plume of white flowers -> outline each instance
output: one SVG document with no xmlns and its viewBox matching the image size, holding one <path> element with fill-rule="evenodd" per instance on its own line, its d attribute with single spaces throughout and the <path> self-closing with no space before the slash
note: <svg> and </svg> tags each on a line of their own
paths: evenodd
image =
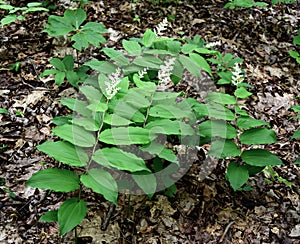
<svg viewBox="0 0 300 244">
<path fill-rule="evenodd" d="M 168 23 L 168 22 L 167 18 L 164 18 L 162 22 L 161 22 L 156 26 L 154 30 L 153 30 L 156 35 L 159 36 L 163 35 L 163 32 L 167 29 Z"/>
<path fill-rule="evenodd" d="M 220 46 L 222 44 L 220 40 L 219 41 L 208 43 L 204 46 L 207 48 L 211 48 L 216 46 Z"/>
<path fill-rule="evenodd" d="M 158 90 L 163 90 L 167 88 L 172 82 L 170 78 L 171 73 L 173 69 L 175 61 L 175 58 L 170 58 L 163 63 L 165 64 L 160 65 L 160 69 L 158 73 L 159 84 L 158 88 L 160 89 Z"/>
<path fill-rule="evenodd" d="M 241 83 L 243 82 L 244 78 L 243 72 L 242 71 L 238 64 L 239 63 L 235 63 L 234 67 L 233 68 L 232 75 L 233 73 L 232 78 L 232 80 L 231 81 L 233 85 L 237 86 Z"/>
<path fill-rule="evenodd" d="M 140 70 L 138 73 L 140 79 L 142 79 L 143 78 L 146 73 L 147 75 L 147 72 L 148 68 L 143 68 L 145 69 Z"/>
<path fill-rule="evenodd" d="M 110 82 L 105 81 L 107 98 L 110 99 L 114 97 L 118 91 L 119 90 L 122 88 L 116 86 L 121 82 L 120 76 L 121 78 L 121 69 L 119 68 L 117 68 L 115 72 L 108 76 Z"/>
</svg>

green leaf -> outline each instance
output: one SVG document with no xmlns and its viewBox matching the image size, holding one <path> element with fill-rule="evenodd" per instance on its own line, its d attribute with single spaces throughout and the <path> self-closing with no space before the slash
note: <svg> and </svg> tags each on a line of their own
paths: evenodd
<svg viewBox="0 0 300 244">
<path fill-rule="evenodd" d="M 194 44 L 190 44 L 186 43 L 188 44 L 184 44 L 181 49 L 181 52 L 185 54 L 188 54 L 192 52 L 196 49 L 197 49 L 198 46 Z"/>
<path fill-rule="evenodd" d="M 292 139 L 300 138 L 300 129 L 298 130 L 293 134 Z"/>
<path fill-rule="evenodd" d="M 171 105 L 156 105 L 150 108 L 149 113 L 150 116 L 155 117 L 170 119 L 178 119 L 186 117 L 190 117 L 191 113 L 191 111 L 187 111 L 183 110 L 176 105 L 174 104 L 175 105 L 169 104 Z"/>
<path fill-rule="evenodd" d="M 99 140 L 108 144 L 119 145 L 144 144 L 146 144 L 150 142 L 152 138 L 151 138 L 149 134 L 149 130 L 144 128 L 138 127 L 134 127 L 130 126 L 128 127 L 118 127 L 104 130 L 104 131 L 100 133 L 99 138 Z"/>
<path fill-rule="evenodd" d="M 178 164 L 178 160 L 177 157 L 171 149 L 168 149 L 163 145 L 159 143 L 155 142 L 152 141 L 150 144 L 145 145 L 139 148 L 143 151 L 146 152 L 147 152 L 153 155 L 157 155 L 157 156 L 170 162 L 172 162 Z"/>
<path fill-rule="evenodd" d="M 150 172 L 152 172 L 147 167 L 143 159 L 138 157 L 135 155 L 131 153 L 126 152 L 118 148 L 112 147 L 114 148 L 108 148 L 100 149 L 95 152 L 93 156 L 93 160 L 99 164 L 105 167 L 111 168 L 115 168 L 119 170 L 125 170 L 131 172 L 143 171 L 144 170 Z"/>
<path fill-rule="evenodd" d="M 9 114 L 8 110 L 3 108 L 0 108 L 0 114 Z"/>
<path fill-rule="evenodd" d="M 155 175 L 147 171 L 140 171 L 132 174 L 132 176 L 135 181 L 140 188 L 148 195 L 152 196 L 156 191 L 157 184 Z"/>
<path fill-rule="evenodd" d="M 203 70 L 207 72 L 210 76 L 213 76 L 212 73 L 211 69 L 205 58 L 204 58 L 198 54 L 194 53 L 190 53 L 189 56 L 191 59 L 192 60 Z M 213 85 L 213 82 L 212 83 Z"/>
<path fill-rule="evenodd" d="M 272 130 L 271 130 L 264 128 L 253 128 L 243 132 L 240 136 L 240 139 L 241 143 L 249 145 L 249 144 L 256 145 L 272 143 L 277 142 L 277 138 L 275 132 Z"/>
<path fill-rule="evenodd" d="M 77 146 L 86 147 L 93 147 L 96 142 L 95 137 L 92 132 L 87 131 L 83 128 L 75 125 L 65 124 L 61 126 L 58 126 L 52 130 L 54 134 L 55 135 Z"/>
<path fill-rule="evenodd" d="M 72 198 L 64 201 L 64 202 L 60 207 L 58 211 L 58 221 L 60 233 L 58 234 L 63 235 L 70 231 L 79 224 L 80 224 L 83 219 L 85 218 L 87 211 L 87 205 L 85 201 L 83 200 L 79 200 L 76 198 Z"/>
<path fill-rule="evenodd" d="M 181 121 L 179 121 L 175 120 L 175 121 L 167 119 L 159 119 L 146 124 L 145 129 L 147 129 L 153 133 L 157 133 L 167 135 L 193 135 L 196 133 L 195 132 L 191 126 Z"/>
<path fill-rule="evenodd" d="M 87 109 L 88 104 L 86 102 L 73 98 L 62 98 L 60 102 L 61 102 L 62 105 L 67 106 L 67 107 L 75 112 L 76 112 L 81 115 L 89 117 L 91 116 L 91 112 Z"/>
<path fill-rule="evenodd" d="M 279 165 L 283 164 L 282 163 L 282 162 L 277 156 L 266 150 L 262 149 L 249 149 L 251 150 L 247 150 L 242 153 L 241 157 L 243 161 L 250 165 L 257 166 Z"/>
<path fill-rule="evenodd" d="M 123 47 L 128 53 L 128 54 L 132 55 L 137 56 L 141 55 L 142 51 L 142 49 L 139 43 L 135 41 L 131 41 L 123 40 L 122 43 Z"/>
<path fill-rule="evenodd" d="M 95 168 L 88 170 L 88 171 L 86 175 L 81 175 L 80 179 L 84 186 L 90 188 L 95 192 L 103 195 L 105 199 L 117 205 L 118 192 L 118 188 L 117 184 L 115 180 L 111 175 L 110 173 L 99 168 Z"/>
<path fill-rule="evenodd" d="M 239 156 L 241 154 L 241 150 L 233 141 L 229 140 L 223 140 L 219 139 L 212 142 L 210 147 L 209 154 L 209 155 L 214 156 L 218 158 L 222 158 L 233 157 Z"/>
<path fill-rule="evenodd" d="M 291 106 L 291 109 L 296 112 L 300 112 L 300 106 Z"/>
<path fill-rule="evenodd" d="M 143 56 L 134 59 L 133 64 L 143 67 L 147 68 L 156 69 L 156 70 L 160 69 L 160 65 L 164 64 L 163 63 L 160 59 L 153 56 Z"/>
<path fill-rule="evenodd" d="M 85 130 L 90 131 L 98 131 L 100 127 L 100 122 L 94 119 L 90 118 L 73 118 L 72 120 L 72 124 L 80 126 L 84 128 Z"/>
<path fill-rule="evenodd" d="M 102 93 L 97 89 L 92 86 L 90 86 L 84 85 L 86 86 L 81 86 L 79 89 L 89 101 L 98 100 L 100 100 L 102 97 Z"/>
<path fill-rule="evenodd" d="M 248 171 L 247 170 L 244 166 L 240 165 L 239 165 L 235 162 L 231 162 L 228 166 L 226 176 L 228 179 L 232 188 L 234 189 L 234 191 L 241 189 L 242 186 L 248 181 L 249 177 Z"/>
<path fill-rule="evenodd" d="M 260 126 L 270 126 L 269 123 L 262 120 L 260 120 L 254 119 L 248 116 L 241 116 L 241 117 L 237 119 L 237 124 L 238 128 L 243 129 L 247 129 Z"/>
<path fill-rule="evenodd" d="M 5 25 L 6 25 L 16 21 L 17 19 L 17 15 L 13 14 L 11 14 L 1 19 L 1 24 L 3 28 Z"/>
<path fill-rule="evenodd" d="M 62 61 L 63 64 L 66 70 L 72 71 L 74 67 L 74 59 L 72 55 L 66 55 Z M 61 71 L 63 71 L 62 69 Z"/>
<path fill-rule="evenodd" d="M 234 94 L 237 98 L 241 98 L 243 99 L 248 97 L 252 95 L 252 93 L 247 91 L 244 87 L 239 87 L 241 88 L 237 88 L 234 93 Z"/>
<path fill-rule="evenodd" d="M 219 137 L 227 139 L 232 139 L 236 137 L 237 135 L 236 129 L 231 125 L 222 120 L 207 120 L 209 121 L 205 121 L 199 124 L 198 129 L 199 127 L 199 133 L 201 136 L 208 137 Z"/>
<path fill-rule="evenodd" d="M 151 47 L 156 39 L 156 35 L 152 30 L 148 29 L 144 34 L 142 40 L 143 45 L 146 47 Z"/>
<path fill-rule="evenodd" d="M 143 123 L 145 120 L 145 116 L 139 111 L 131 105 L 127 103 L 125 103 L 121 101 L 114 107 L 113 112 L 118 115 L 122 117 L 130 120 L 134 122 Z"/>
<path fill-rule="evenodd" d="M 55 77 L 55 81 L 56 85 L 60 86 L 64 81 L 66 74 L 65 72 L 61 71 L 57 71 Z"/>
<path fill-rule="evenodd" d="M 79 179 L 77 175 L 73 172 L 65 169 L 52 168 L 48 168 L 48 169 L 38 171 L 38 172 L 32 175 L 30 179 L 26 182 L 26 186 L 30 186 L 36 188 L 55 191 L 56 192 L 71 192 L 77 189 L 79 189 Z"/>
<path fill-rule="evenodd" d="M 300 157 L 298 157 L 298 159 L 293 163 L 296 164 L 300 164 Z"/>
<path fill-rule="evenodd" d="M 111 74 L 115 72 L 117 67 L 117 66 L 111 63 L 112 62 L 104 61 L 94 60 L 96 59 L 89 61 L 84 64 L 84 65 L 89 67 L 94 70 L 104 74 Z"/>
<path fill-rule="evenodd" d="M 71 166 L 84 166 L 87 164 L 88 160 L 88 156 L 86 152 L 81 148 L 80 147 L 76 147 L 68 142 L 60 141 L 52 142 L 54 141 L 47 141 L 42 144 L 38 146 L 37 147 L 38 150 L 43 152 L 51 156 L 56 160 Z"/>
<path fill-rule="evenodd" d="M 230 120 L 235 120 L 235 116 L 233 112 L 227 108 L 222 105 L 215 103 L 203 104 L 199 104 L 199 103 L 195 105 L 194 104 L 193 109 L 198 115 L 207 116 L 217 119 Z"/>
<path fill-rule="evenodd" d="M 194 76 L 199 79 L 200 79 L 200 75 L 201 67 L 190 58 L 182 55 L 180 55 L 179 58 L 179 60 L 185 69 L 186 69 Z"/>
<path fill-rule="evenodd" d="M 71 85 L 77 88 L 78 88 L 79 77 L 78 76 L 76 72 L 74 71 L 67 71 L 65 75 L 66 75 L 66 78 Z"/>
<path fill-rule="evenodd" d="M 123 66 L 124 65 L 129 65 L 130 62 L 129 59 L 126 58 L 121 51 L 116 50 L 112 48 L 103 48 L 102 51 L 112 60 L 118 63 L 118 64 Z"/>
<path fill-rule="evenodd" d="M 58 210 L 50 210 L 46 212 L 39 218 L 39 220 L 37 221 L 42 222 L 48 222 L 46 223 L 53 222 L 57 222 L 58 220 Z"/>
<path fill-rule="evenodd" d="M 209 102 L 213 102 L 223 104 L 236 104 L 236 100 L 235 97 L 227 94 L 216 92 L 210 92 L 205 98 L 206 101 Z"/>
<path fill-rule="evenodd" d="M 155 105 L 167 104 L 167 105 L 175 103 L 176 99 L 180 94 L 181 93 L 171 92 L 155 92 L 152 98 L 152 104 Z"/>
<path fill-rule="evenodd" d="M 54 67 L 60 71 L 63 71 L 64 72 L 66 68 L 64 62 L 57 58 L 53 58 L 49 61 L 50 63 L 50 64 L 54 66 Z"/>
<path fill-rule="evenodd" d="M 104 118 L 104 123 L 106 123 L 110 125 L 117 126 L 123 126 L 128 125 L 133 123 L 132 121 L 122 117 L 116 114 L 111 114 L 105 113 Z"/>
<path fill-rule="evenodd" d="M 76 30 L 78 30 L 80 26 L 85 20 L 87 16 L 84 10 L 80 8 L 75 9 L 77 10 L 71 10 L 67 9 L 64 13 L 64 19 L 69 22 L 74 26 Z"/>
</svg>

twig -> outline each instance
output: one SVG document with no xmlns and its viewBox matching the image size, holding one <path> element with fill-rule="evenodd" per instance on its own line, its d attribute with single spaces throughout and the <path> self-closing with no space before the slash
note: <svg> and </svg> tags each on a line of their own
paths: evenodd
<svg viewBox="0 0 300 244">
<path fill-rule="evenodd" d="M 234 223 L 234 221 L 231 222 L 227 225 L 223 234 L 219 241 L 219 243 L 222 243 L 226 235 L 229 230 L 229 229 Z"/>
<path fill-rule="evenodd" d="M 107 229 L 109 222 L 111 218 L 116 207 L 116 205 L 112 203 L 111 203 L 109 207 L 109 209 L 105 219 L 101 227 L 101 230 L 104 231 Z"/>
</svg>

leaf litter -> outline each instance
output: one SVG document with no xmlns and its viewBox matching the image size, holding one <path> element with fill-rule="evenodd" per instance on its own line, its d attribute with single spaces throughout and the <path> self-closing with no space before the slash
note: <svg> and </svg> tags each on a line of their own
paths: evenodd
<svg viewBox="0 0 300 244">
<path fill-rule="evenodd" d="M 92 3 L 88 8 L 91 19 L 101 21 L 112 30 L 107 46 L 120 46 L 119 40 L 125 37 L 139 36 L 147 28 L 153 28 L 161 21 L 157 16 L 174 15 L 175 19 L 165 34 L 170 35 L 183 33 L 190 37 L 197 34 L 208 42 L 223 40 L 219 50 L 243 58 L 249 82 L 253 87 L 251 91 L 254 95 L 243 105 L 255 118 L 269 121 L 279 137 L 278 143 L 270 145 L 268 149 L 284 158 L 285 166 L 274 169 L 278 174 L 294 184 L 291 188 L 277 181 L 272 184 L 266 182 L 262 173 L 251 180 L 254 185 L 252 192 L 233 192 L 224 178 L 227 161 L 221 160 L 209 176 L 205 174 L 206 179 L 199 177 L 202 167 L 198 165 L 193 165 L 187 175 L 178 182 L 178 191 L 175 198 L 170 198 L 157 193 L 151 201 L 144 196 L 132 196 L 129 202 L 125 195 L 120 196 L 119 205 L 116 209 L 106 231 L 99 231 L 110 206 L 100 196 L 90 193 L 87 200 L 91 211 L 81 225 L 80 240 L 85 243 L 105 241 L 112 243 L 210 243 L 299 243 L 297 239 L 300 235 L 299 218 L 300 213 L 299 198 L 299 166 L 291 164 L 300 153 L 299 141 L 292 142 L 288 139 L 299 125 L 296 120 L 291 119 L 293 113 L 287 109 L 298 102 L 294 97 L 299 96 L 300 68 L 287 54 L 299 22 L 299 5 L 284 5 L 284 4 L 267 9 L 235 10 L 223 9 L 223 4 L 219 1 L 191 1 L 188 5 L 180 1 L 178 4 L 167 3 L 163 6 L 149 1 L 137 1 L 136 3 L 122 4 L 122 13 L 116 1 L 98 1 Z M 73 243 L 72 233 L 58 239 L 58 226 L 54 224 L 37 223 L 38 218 L 47 210 L 57 208 L 64 199 L 64 195 L 23 187 L 26 180 L 34 173 L 46 166 L 58 164 L 35 150 L 35 146 L 50 138 L 51 120 L 55 116 L 67 113 L 58 102 L 59 97 L 72 95 L 73 91 L 66 87 L 56 88 L 51 80 L 40 81 L 37 77 L 45 68 L 53 54 L 60 56 L 62 52 L 69 53 L 68 43 L 58 42 L 41 34 L 42 24 L 47 18 L 47 13 L 39 15 L 32 15 L 24 22 L 15 23 L 1 30 L 2 46 L 0 50 L 0 59 L 1 67 L 8 67 L 16 61 L 22 61 L 21 74 L 5 70 L 0 70 L 0 106 L 9 110 L 9 115 L 1 115 L 0 120 L 0 160 L 0 180 L 5 179 L 0 189 L 0 241 L 7 243 Z M 181 85 L 191 95 L 198 93 L 193 77 L 186 76 Z M 63 12 L 65 2 L 61 0 L 57 11 Z M 17 195 L 17 198 L 12 198 L 5 188 Z M 99 58 L 94 49 L 89 49 L 89 53 Z M 139 16 L 140 21 L 134 21 L 133 16 Z M 18 109 L 23 113 L 17 116 Z"/>
</svg>

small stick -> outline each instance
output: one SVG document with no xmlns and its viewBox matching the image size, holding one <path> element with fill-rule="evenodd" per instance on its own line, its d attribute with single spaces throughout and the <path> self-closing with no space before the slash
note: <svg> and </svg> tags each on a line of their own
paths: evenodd
<svg viewBox="0 0 300 244">
<path fill-rule="evenodd" d="M 226 235 L 229 230 L 229 229 L 234 223 L 234 221 L 231 222 L 227 225 L 223 234 L 219 241 L 219 243 L 222 243 Z"/>
<path fill-rule="evenodd" d="M 112 203 L 111 203 L 109 207 L 109 209 L 105 219 L 101 227 L 101 230 L 104 231 L 107 229 L 109 222 L 111 218 L 116 207 L 116 205 Z"/>
</svg>

